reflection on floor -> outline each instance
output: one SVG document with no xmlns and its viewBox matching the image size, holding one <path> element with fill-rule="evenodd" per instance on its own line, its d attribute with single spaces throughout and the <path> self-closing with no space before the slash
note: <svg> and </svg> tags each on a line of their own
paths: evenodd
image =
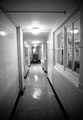
<svg viewBox="0 0 83 120">
<path fill-rule="evenodd" d="M 42 66 L 38 64 L 34 64 L 32 65 L 31 65 L 29 74 L 26 80 L 25 81 L 25 90 L 24 94 L 20 99 L 16 109 L 15 113 L 13 117 L 13 120 L 65 120 L 65 118 L 60 108 L 54 95 L 47 79 L 47 77 L 45 73 L 43 71 L 41 67 Z"/>
</svg>

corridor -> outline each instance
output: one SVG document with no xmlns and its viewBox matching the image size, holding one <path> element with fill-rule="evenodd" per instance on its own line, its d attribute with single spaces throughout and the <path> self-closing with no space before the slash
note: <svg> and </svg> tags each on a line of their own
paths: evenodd
<svg viewBox="0 0 83 120">
<path fill-rule="evenodd" d="M 0 0 L 0 120 L 69 120 L 83 120 L 83 5 L 81 4 L 81 0 Z"/>
<path fill-rule="evenodd" d="M 46 73 L 44 73 L 42 69 L 40 64 L 32 64 L 30 68 L 29 75 L 27 77 L 25 81 L 25 90 L 23 96 L 21 96 L 19 101 L 15 112 L 13 118 L 13 120 L 65 120 L 65 116 L 64 116 L 58 103 L 54 95 L 49 83 L 47 79 L 47 77 Z"/>
</svg>

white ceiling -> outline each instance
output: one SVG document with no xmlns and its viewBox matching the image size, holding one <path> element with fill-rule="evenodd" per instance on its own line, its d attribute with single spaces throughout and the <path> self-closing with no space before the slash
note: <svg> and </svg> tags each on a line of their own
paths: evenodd
<svg viewBox="0 0 83 120">
<path fill-rule="evenodd" d="M 18 11 L 13 13 L 11 12 L 8 13 L 10 14 L 12 19 L 16 25 L 17 26 L 21 26 L 23 30 L 25 29 L 30 30 L 34 25 L 38 24 L 38 25 L 42 31 L 50 31 L 54 24 L 55 25 L 58 21 L 61 17 L 62 17 L 64 13 L 36 13 L 38 12 L 34 13 L 28 13 L 30 12 L 25 13 L 24 11 L 64 11 L 68 9 L 75 4 L 76 4 L 76 0 L 75 1 L 73 0 L 1 0 L 1 6 L 5 6 L 3 7 L 8 11 Z M 24 40 L 34 40 L 39 39 L 39 40 L 43 39 L 41 40 L 46 40 L 49 32 L 42 33 L 36 36 L 32 35 L 29 31 L 29 33 L 24 33 Z M 20 13 L 18 12 L 21 11 Z"/>
</svg>

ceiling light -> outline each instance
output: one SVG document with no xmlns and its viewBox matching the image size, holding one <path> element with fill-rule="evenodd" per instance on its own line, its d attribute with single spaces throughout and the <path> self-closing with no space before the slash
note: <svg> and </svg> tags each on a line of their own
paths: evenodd
<svg viewBox="0 0 83 120">
<path fill-rule="evenodd" d="M 41 42 L 39 41 L 32 41 L 32 44 L 39 44 Z"/>
<path fill-rule="evenodd" d="M 33 29 L 32 27 L 32 33 L 35 34 L 39 34 L 40 33 L 40 29 L 38 27 L 34 27 Z"/>
<path fill-rule="evenodd" d="M 6 32 L 4 31 L 0 31 L 0 35 L 3 36 L 7 35 L 6 34 Z"/>
</svg>

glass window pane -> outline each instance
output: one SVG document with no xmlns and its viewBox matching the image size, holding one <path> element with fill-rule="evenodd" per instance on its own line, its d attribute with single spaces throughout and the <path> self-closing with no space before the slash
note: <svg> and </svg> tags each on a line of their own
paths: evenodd
<svg viewBox="0 0 83 120">
<path fill-rule="evenodd" d="M 78 73 L 79 73 L 80 65 L 80 47 L 79 49 L 80 41 L 80 20 L 79 20 L 75 22 L 74 25 L 74 48 L 75 46 L 74 51 L 74 71 Z"/>
<path fill-rule="evenodd" d="M 64 46 L 63 33 L 63 31 L 61 32 L 57 35 L 57 48 L 63 48 Z"/>
<path fill-rule="evenodd" d="M 63 49 L 57 49 L 57 62 L 62 65 L 63 65 Z"/>
<path fill-rule="evenodd" d="M 67 48 L 73 47 L 72 46 L 72 26 L 69 26 L 67 29 Z"/>
<path fill-rule="evenodd" d="M 67 49 L 67 67 L 71 69 L 72 69 L 72 49 Z"/>
<path fill-rule="evenodd" d="M 67 67 L 70 69 L 72 69 L 72 23 L 69 27 L 68 25 L 67 32 Z"/>
<path fill-rule="evenodd" d="M 74 25 L 74 46 L 75 46 L 79 47 L 80 41 L 80 20 L 79 20 L 75 22 Z"/>
<path fill-rule="evenodd" d="M 79 73 L 80 65 L 80 48 L 75 48 L 74 51 L 74 71 L 78 73 Z"/>
<path fill-rule="evenodd" d="M 62 65 L 63 65 L 63 55 L 64 43 L 63 35 L 63 31 L 61 31 L 57 36 L 57 62 Z"/>
</svg>

